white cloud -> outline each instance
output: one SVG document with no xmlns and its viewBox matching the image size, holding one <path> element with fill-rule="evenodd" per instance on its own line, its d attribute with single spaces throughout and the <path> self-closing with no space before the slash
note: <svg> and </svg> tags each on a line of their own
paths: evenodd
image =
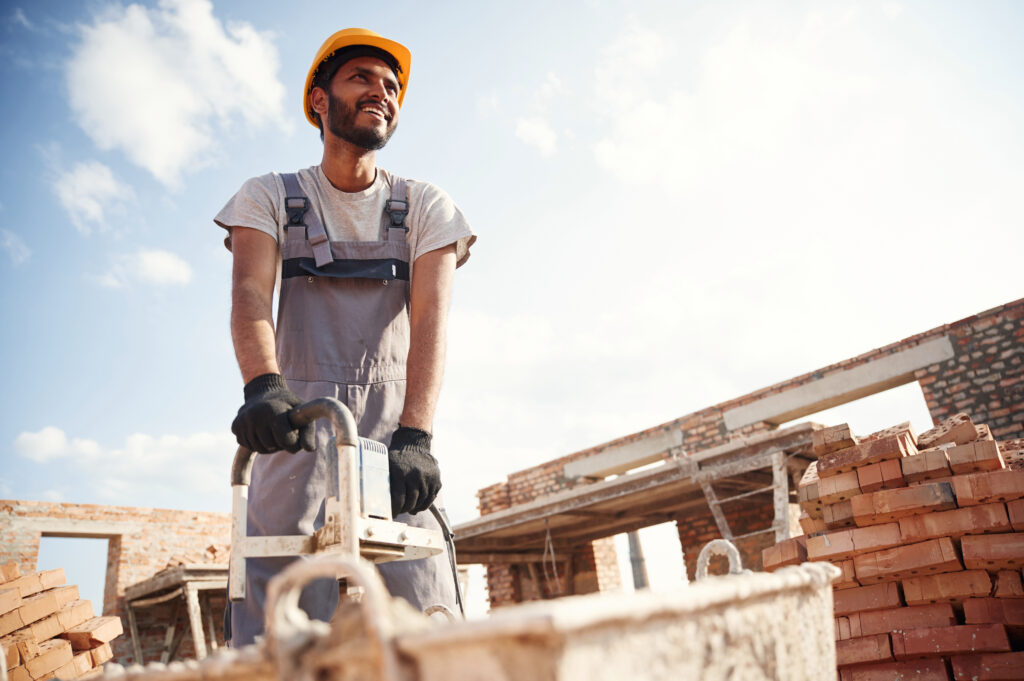
<svg viewBox="0 0 1024 681">
<path fill-rule="evenodd" d="M 621 33 L 603 50 L 595 71 L 595 88 L 598 98 L 608 101 L 618 101 L 622 107 L 628 108 L 637 99 L 649 92 L 649 82 L 640 76 L 652 77 L 657 75 L 661 84 L 665 82 L 664 75 L 658 73 L 670 53 L 667 40 L 654 30 L 640 24 L 634 17 L 630 17 Z"/>
<path fill-rule="evenodd" d="M 40 464 L 46 464 L 59 459 L 80 473 L 79 481 L 82 496 L 112 500 L 131 505 L 181 507 L 175 498 L 191 493 L 207 506 L 216 506 L 218 502 L 228 498 L 228 474 L 231 457 L 238 446 L 230 432 L 156 436 L 139 433 L 128 435 L 121 446 L 107 447 L 90 440 L 70 438 L 58 427 L 48 426 L 37 432 L 23 432 L 14 441 L 15 450 L 21 456 Z M 50 490 L 41 493 L 61 495 L 60 493 Z"/>
<path fill-rule="evenodd" d="M 55 502 L 59 502 L 64 500 L 64 495 L 61 491 L 53 489 L 43 491 L 43 498 L 48 501 Z"/>
<path fill-rule="evenodd" d="M 542 112 L 548 110 L 553 102 L 557 99 L 567 94 L 567 90 L 559 77 L 554 72 L 549 72 L 544 81 L 534 94 L 534 99 L 535 107 Z"/>
<path fill-rule="evenodd" d="M 556 150 L 557 140 L 557 134 L 552 128 L 549 122 L 543 116 L 532 116 L 516 119 L 516 137 L 528 145 L 536 149 L 542 156 L 547 157 L 553 156 Z"/>
<path fill-rule="evenodd" d="M 23 10 L 19 7 L 15 7 L 11 15 L 11 21 L 16 24 L 20 25 L 24 28 L 31 30 L 34 29 L 34 24 L 28 19 Z"/>
<path fill-rule="evenodd" d="M 99 284 L 111 288 L 120 288 L 136 282 L 158 286 L 175 285 L 187 285 L 192 279 L 192 270 L 189 264 L 176 254 L 160 250 L 150 250 L 142 249 L 133 254 L 116 255 L 115 261 L 108 272 L 99 277 Z"/>
<path fill-rule="evenodd" d="M 69 171 L 61 172 L 52 186 L 61 204 L 68 214 L 74 226 L 81 234 L 88 235 L 95 229 L 105 232 L 112 228 L 109 222 L 110 215 L 123 216 L 126 203 L 135 197 L 131 187 L 118 180 L 109 167 L 97 161 L 89 161 L 77 164 Z"/>
<path fill-rule="evenodd" d="M 278 79 L 278 55 L 270 36 L 245 23 L 229 23 L 226 27 L 214 15 L 210 0 L 164 0 L 152 9 L 135 4 L 111 8 L 81 29 L 81 39 L 66 67 L 71 106 L 78 123 L 101 149 L 117 149 L 169 187 L 179 187 L 182 173 L 208 163 L 218 148 L 217 135 L 230 130 L 238 120 L 254 128 L 273 122 L 287 129 L 283 119 L 284 88 Z"/>
<path fill-rule="evenodd" d="M 6 229 L 0 229 L 0 248 L 6 252 L 12 264 L 19 265 L 29 260 L 31 256 L 31 251 L 22 239 L 16 234 Z"/>
<path fill-rule="evenodd" d="M 48 426 L 37 432 L 24 432 L 18 435 L 14 443 L 15 449 L 19 455 L 39 463 L 46 463 L 55 459 L 75 457 L 80 455 L 89 456 L 95 455 L 99 450 L 99 446 L 94 441 L 79 439 L 69 439 L 63 430 L 52 426 Z"/>
</svg>

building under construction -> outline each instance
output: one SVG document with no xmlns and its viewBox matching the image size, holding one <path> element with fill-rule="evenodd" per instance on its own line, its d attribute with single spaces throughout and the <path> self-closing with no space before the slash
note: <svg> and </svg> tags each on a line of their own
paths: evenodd
<svg viewBox="0 0 1024 681">
<path fill-rule="evenodd" d="M 918 383 L 935 425 L 960 412 L 988 428 L 988 439 L 1004 444 L 1024 437 L 1024 298 L 942 326 L 639 432 L 509 475 L 506 481 L 479 490 L 480 517 L 455 528 L 459 563 L 485 565 L 491 610 L 514 603 L 617 590 L 621 582 L 612 536 L 671 521 L 676 523 L 688 575 L 694 578 L 699 550 L 715 538 L 733 540 L 746 568 L 761 570 L 763 552 L 801 534 L 800 480 L 821 455 L 821 425 L 810 423 L 779 427 L 826 409 L 912 382 Z M 0 502 L 1 564 L 13 564 L 21 576 L 34 574 L 41 537 L 92 537 L 108 539 L 106 589 L 98 614 L 120 619 L 126 634 L 111 641 L 112 659 L 123 664 L 205 657 L 223 644 L 222 623 L 230 517 L 226 514 L 8 500 Z M 998 570 L 1021 573 L 1024 553 L 1001 563 Z M 1015 479 L 1018 498 L 1024 497 L 1024 485 Z M 1024 622 L 1013 623 L 1010 630 L 1018 634 Z M 22 628 L 0 633 L 12 637 Z"/>
</svg>

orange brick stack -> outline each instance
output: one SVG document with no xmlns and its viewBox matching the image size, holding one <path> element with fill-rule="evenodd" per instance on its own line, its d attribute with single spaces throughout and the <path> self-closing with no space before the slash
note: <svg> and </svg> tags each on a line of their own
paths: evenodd
<svg viewBox="0 0 1024 681">
<path fill-rule="evenodd" d="M 43 679 L 79 679 L 100 675 L 102 664 L 112 658 L 110 642 L 124 631 L 118 617 L 95 617 L 90 601 L 78 599 L 78 586 L 67 586 L 63 569 L 49 570 L 22 575 L 16 562 L 0 565 L 0 647 L 10 681 L 33 681 Z"/>
<path fill-rule="evenodd" d="M 763 562 L 766 570 L 806 561 L 828 561 L 842 569 L 842 576 L 833 584 L 838 666 L 842 681 L 863 681 L 900 678 L 992 681 L 1024 678 L 1024 440 L 996 442 L 987 426 L 975 424 L 962 412 L 917 437 L 907 422 L 864 438 L 855 437 L 846 424 L 816 431 L 813 444 L 818 460 L 811 464 L 797 487 L 804 534 L 764 549 Z"/>
</svg>

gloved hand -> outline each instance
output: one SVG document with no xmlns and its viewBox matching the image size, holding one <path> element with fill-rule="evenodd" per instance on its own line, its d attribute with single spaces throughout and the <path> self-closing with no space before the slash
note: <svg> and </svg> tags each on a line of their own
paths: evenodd
<svg viewBox="0 0 1024 681">
<path fill-rule="evenodd" d="M 315 429 L 312 423 L 297 429 L 289 421 L 288 412 L 303 402 L 288 388 L 281 374 L 268 373 L 258 376 L 244 386 L 245 401 L 232 424 L 232 430 L 239 444 L 255 452 L 268 453 L 284 450 L 295 453 L 302 449 L 313 451 L 315 447 Z"/>
<path fill-rule="evenodd" d="M 400 425 L 393 435 L 389 449 L 389 467 L 393 518 L 402 513 L 416 514 L 427 509 L 436 497 L 441 487 L 439 468 L 436 460 L 430 453 L 431 435 L 425 431 Z"/>
</svg>

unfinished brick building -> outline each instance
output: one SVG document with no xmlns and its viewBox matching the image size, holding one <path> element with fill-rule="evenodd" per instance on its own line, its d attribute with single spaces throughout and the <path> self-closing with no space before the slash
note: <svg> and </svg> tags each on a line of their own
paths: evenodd
<svg viewBox="0 0 1024 681">
<path fill-rule="evenodd" d="M 1024 305 L 1023 298 L 639 432 L 509 475 L 506 481 L 478 491 L 481 518 L 456 527 L 460 563 L 485 563 L 492 607 L 525 600 L 615 588 L 620 583 L 612 535 L 668 521 L 676 521 L 688 574 L 693 578 L 698 550 L 710 540 L 723 536 L 734 539 L 748 567 L 759 569 L 762 549 L 796 532 L 796 482 L 815 456 L 811 447 L 812 423 L 780 429 L 778 425 L 905 384 L 917 382 L 935 424 L 956 412 L 968 412 L 977 422 L 989 424 L 996 440 L 1024 437 Z M 625 475 L 629 470 L 661 461 L 665 464 Z"/>
<path fill-rule="evenodd" d="M 41 537 L 78 537 L 106 539 L 108 543 L 104 603 L 93 605 L 96 612 L 122 618 L 126 634 L 113 641 L 114 660 L 123 663 L 135 662 L 125 596 L 135 586 L 160 574 L 177 578 L 167 567 L 176 557 L 200 554 L 210 545 L 226 545 L 230 536 L 230 516 L 225 513 L 216 513 L 99 505 L 0 500 L 0 563 L 15 560 L 24 573 L 35 571 Z M 190 621 L 186 601 L 193 596 L 186 587 L 174 594 L 176 584 L 158 590 L 166 599 L 133 609 L 142 657 L 146 662 L 159 660 L 164 649 L 177 643 L 177 657 L 195 658 L 195 648 L 223 644 L 222 622 L 224 603 L 223 579 L 219 590 L 203 588 L 211 585 L 205 579 L 194 593 L 195 604 L 202 605 L 202 640 L 190 635 L 196 629 Z M 226 575 L 225 565 L 214 572 Z"/>
<path fill-rule="evenodd" d="M 611 535 L 663 522 L 676 521 L 688 572 L 692 578 L 698 549 L 723 534 L 736 538 L 748 567 L 758 568 L 762 549 L 788 537 L 795 522 L 795 481 L 813 458 L 810 424 L 780 429 L 779 424 L 916 380 L 935 422 L 962 410 L 988 425 L 997 439 L 1024 436 L 1024 300 L 1019 300 L 666 423 L 508 476 L 508 480 L 479 491 L 481 518 L 456 528 L 460 562 L 487 564 L 491 606 L 538 598 L 615 589 L 621 582 Z M 174 556 L 200 552 L 211 544 L 227 544 L 230 531 L 229 514 L 23 501 L 0 501 L 0 559 L 17 561 L 24 572 L 35 570 L 41 537 L 97 537 L 109 541 L 103 614 L 123 617 L 127 634 L 115 642 L 115 660 L 134 662 L 125 597 L 134 587 L 160 576 L 177 577 L 164 569 Z M 179 657 L 193 657 L 198 640 L 182 602 L 189 596 L 184 588 L 180 594 L 135 610 L 143 660 L 158 660 L 168 644 L 168 623 L 175 622 Z M 208 596 L 203 596 L 202 626 L 210 643 L 220 643 L 223 601 Z M 624 475 L 633 468 L 660 462 L 664 465 Z"/>
</svg>

